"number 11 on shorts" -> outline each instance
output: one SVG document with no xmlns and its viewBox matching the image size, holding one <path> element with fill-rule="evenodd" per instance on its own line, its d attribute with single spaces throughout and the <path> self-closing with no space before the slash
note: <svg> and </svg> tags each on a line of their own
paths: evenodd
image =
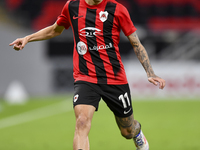
<svg viewBox="0 0 200 150">
<path fill-rule="evenodd" d="M 121 100 L 124 108 L 127 108 L 127 105 L 130 106 L 130 102 L 127 92 L 123 95 L 122 93 L 119 97 L 118 96 L 119 100 Z"/>
</svg>

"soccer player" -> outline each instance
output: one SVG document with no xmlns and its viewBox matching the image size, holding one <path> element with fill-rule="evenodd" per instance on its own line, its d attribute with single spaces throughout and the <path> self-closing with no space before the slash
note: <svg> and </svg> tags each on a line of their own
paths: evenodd
<svg viewBox="0 0 200 150">
<path fill-rule="evenodd" d="M 73 101 L 76 123 L 73 147 L 74 150 L 89 150 L 89 141 L 88 137 L 94 112 L 98 110 L 99 102 L 102 98 L 113 113 L 114 113 L 117 124 L 123 137 L 127 139 L 133 139 L 137 150 L 149 150 L 149 145 L 143 133 L 142 132 L 140 123 L 134 119 L 130 92 L 123 64 L 122 63 L 118 47 L 120 35 L 120 30 L 122 30 L 129 40 L 139 60 L 147 73 L 148 81 L 156 85 L 162 90 L 165 86 L 165 80 L 155 75 L 149 60 L 146 50 L 140 42 L 136 33 L 136 29 L 131 21 L 129 13 L 125 7 L 114 0 L 69 0 L 65 5 L 60 16 L 54 24 L 30 35 L 17 39 L 10 44 L 16 50 L 22 50 L 28 42 L 44 40 L 52 38 L 61 34 L 64 29 L 68 29 L 71 25 L 73 31 L 74 37 L 73 68 L 73 73 L 75 82 L 74 87 L 74 96 Z"/>
</svg>

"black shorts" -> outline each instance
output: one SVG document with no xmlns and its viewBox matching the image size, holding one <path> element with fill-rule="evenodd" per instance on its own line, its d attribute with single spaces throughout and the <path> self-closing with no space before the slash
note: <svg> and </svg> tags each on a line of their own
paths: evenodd
<svg viewBox="0 0 200 150">
<path fill-rule="evenodd" d="M 83 81 L 77 81 L 74 85 L 74 90 L 75 90 L 73 102 L 74 107 L 77 105 L 82 104 L 95 106 L 97 112 L 99 104 L 99 103 L 101 99 L 102 98 L 113 113 L 118 117 L 127 117 L 131 115 L 132 115 L 133 111 L 130 92 L 129 86 L 128 84 L 120 85 L 115 85 L 99 84 L 95 84 Z"/>
</svg>

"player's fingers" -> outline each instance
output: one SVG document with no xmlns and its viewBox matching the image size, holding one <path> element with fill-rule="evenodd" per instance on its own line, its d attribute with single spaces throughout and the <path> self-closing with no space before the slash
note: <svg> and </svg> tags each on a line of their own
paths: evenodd
<svg viewBox="0 0 200 150">
<path fill-rule="evenodd" d="M 8 45 L 11 46 L 14 44 L 14 43 L 13 42 Z"/>
<path fill-rule="evenodd" d="M 20 50 L 20 45 L 18 45 L 14 44 L 13 49 L 18 50 L 16 51 Z"/>
<path fill-rule="evenodd" d="M 25 47 L 26 43 L 25 41 L 24 41 L 21 46 L 20 49 L 21 50 Z"/>
<path fill-rule="evenodd" d="M 163 81 L 160 81 L 160 87 L 158 88 L 163 89 L 164 88 L 164 84 Z"/>
<path fill-rule="evenodd" d="M 163 89 L 165 86 L 165 80 L 162 79 L 162 83 L 161 81 L 162 84 L 160 88 Z"/>
<path fill-rule="evenodd" d="M 148 78 L 148 81 L 152 83 L 157 86 L 158 83 L 152 78 Z"/>
<path fill-rule="evenodd" d="M 160 81 L 159 84 L 160 85 L 159 88 L 161 89 L 165 88 L 163 86 L 163 82 Z"/>
<path fill-rule="evenodd" d="M 15 44 L 18 44 L 19 43 L 19 39 L 16 39 L 16 40 L 9 44 L 9 46 L 11 46 Z"/>
<path fill-rule="evenodd" d="M 17 43 L 14 41 L 8 45 L 11 46 Z"/>
<path fill-rule="evenodd" d="M 165 80 L 164 80 L 160 78 L 155 78 L 154 80 L 160 83 L 158 84 L 160 85 L 159 88 L 162 89 L 165 87 Z"/>
</svg>

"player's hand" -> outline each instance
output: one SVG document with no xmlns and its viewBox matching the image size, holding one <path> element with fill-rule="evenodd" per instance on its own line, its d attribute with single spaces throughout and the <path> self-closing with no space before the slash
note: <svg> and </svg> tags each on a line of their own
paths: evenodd
<svg viewBox="0 0 200 150">
<path fill-rule="evenodd" d="M 165 87 L 165 80 L 159 77 L 149 77 L 148 80 L 150 82 L 157 86 L 159 83 L 159 88 L 162 89 Z"/>
<path fill-rule="evenodd" d="M 13 49 L 15 49 L 17 51 L 22 50 L 24 47 L 28 42 L 27 38 L 26 37 L 22 38 L 19 38 L 14 41 L 8 45 L 11 46 L 13 45 Z"/>
</svg>

